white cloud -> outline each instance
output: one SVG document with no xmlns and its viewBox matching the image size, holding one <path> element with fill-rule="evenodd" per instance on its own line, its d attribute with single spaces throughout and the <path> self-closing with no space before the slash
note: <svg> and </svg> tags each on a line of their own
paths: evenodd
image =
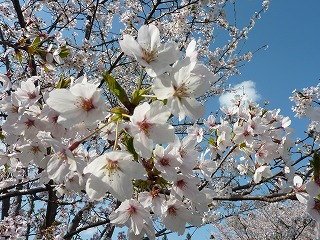
<svg viewBox="0 0 320 240">
<path fill-rule="evenodd" d="M 258 94 L 255 88 L 255 82 L 254 82 L 250 80 L 249 81 L 245 81 L 234 86 L 234 87 L 231 88 L 235 90 L 230 92 L 225 93 L 219 97 L 219 102 L 221 106 L 229 106 L 233 104 L 232 101 L 233 100 L 235 95 L 246 95 L 246 99 L 250 100 L 255 101 L 259 100 L 261 96 Z"/>
</svg>

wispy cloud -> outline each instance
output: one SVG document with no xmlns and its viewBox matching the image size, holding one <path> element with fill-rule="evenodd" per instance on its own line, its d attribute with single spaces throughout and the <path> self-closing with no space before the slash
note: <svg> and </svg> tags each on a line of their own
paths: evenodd
<svg viewBox="0 0 320 240">
<path fill-rule="evenodd" d="M 250 80 L 249 81 L 245 81 L 234 86 L 231 88 L 235 90 L 230 92 L 225 93 L 219 97 L 219 102 L 221 106 L 228 106 L 232 105 L 232 99 L 233 101 L 235 95 L 246 95 L 246 99 L 250 100 L 255 101 L 259 100 L 261 97 L 258 93 L 255 88 L 255 82 L 254 82 Z"/>
</svg>

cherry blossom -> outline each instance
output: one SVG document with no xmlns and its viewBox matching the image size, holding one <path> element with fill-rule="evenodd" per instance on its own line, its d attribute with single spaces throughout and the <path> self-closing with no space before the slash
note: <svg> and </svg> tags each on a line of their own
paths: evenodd
<svg viewBox="0 0 320 240">
<path fill-rule="evenodd" d="M 178 116 L 180 121 L 187 116 L 192 119 L 196 119 L 203 116 L 205 112 L 204 106 L 195 99 L 202 96 L 205 93 L 209 86 L 209 82 L 214 79 L 214 75 L 208 71 L 206 67 L 195 62 L 190 62 L 190 60 L 186 59 L 175 64 L 170 74 L 164 74 L 157 77 L 154 81 L 152 88 L 158 99 L 162 100 L 167 99 L 167 105 L 173 115 Z"/>
<path fill-rule="evenodd" d="M 84 230 L 96 232 L 91 238 L 114 238 L 115 228 L 127 226 L 129 239 L 160 238 L 171 231 L 182 235 L 186 229 L 212 223 L 227 226 L 243 219 L 242 230 L 246 225 L 246 235 L 254 224 L 256 236 L 260 236 L 264 209 L 272 216 L 276 213 L 293 220 L 287 226 L 295 231 L 299 225 L 298 213 L 309 226 L 311 220 L 301 213 L 308 213 L 317 221 L 315 230 L 319 236 L 319 165 L 320 123 L 319 119 L 320 85 L 294 91 L 291 98 L 295 105 L 293 109 L 297 116 L 306 118 L 310 121 L 299 139 L 294 139 L 291 118 L 282 115 L 280 109 L 272 109 L 249 100 L 246 94 L 236 95 L 229 106 L 218 108 L 211 104 L 213 99 L 226 92 L 234 90 L 227 86 L 231 75 L 236 79 L 243 65 L 254 58 L 255 52 L 241 49 L 255 24 L 268 7 L 270 1 L 261 1 L 260 10 L 255 9 L 247 24 L 242 21 L 229 21 L 236 11 L 238 20 L 242 12 L 237 9 L 241 1 L 112 1 L 107 3 L 81 1 L 6 1 L 0 7 L 0 70 L 0 111 L 0 195 L 2 202 L 0 228 L 0 237 L 11 239 L 62 239 L 81 238 Z M 268 240 L 285 236 L 293 240 L 296 234 L 278 235 L 272 230 L 273 235 L 267 234 Z M 308 208 L 288 202 L 296 196 Z"/>
<path fill-rule="evenodd" d="M 165 202 L 165 203 L 162 208 L 162 218 L 163 222 L 166 227 L 167 228 L 178 233 L 178 235 L 182 235 L 184 233 L 185 229 L 185 224 L 188 222 L 196 226 L 200 226 L 202 223 L 200 216 L 187 209 L 186 208 L 179 200 L 172 198 Z"/>
<path fill-rule="evenodd" d="M 138 42 L 136 42 L 132 36 L 128 35 L 124 35 L 122 40 L 119 41 L 122 51 L 128 55 L 134 57 L 141 65 L 145 67 L 146 71 L 151 77 L 155 77 L 160 75 L 171 70 L 170 64 L 172 64 L 177 61 L 181 54 L 176 43 L 172 42 L 168 42 L 164 44 L 161 44 L 160 39 L 160 33 L 158 28 L 155 25 L 152 24 L 148 25 L 144 25 L 139 29 L 138 34 Z"/>
<path fill-rule="evenodd" d="M 121 204 L 114 212 L 110 214 L 109 219 L 110 217 L 110 222 L 116 224 L 126 224 L 132 232 L 136 235 L 140 234 L 141 233 L 143 228 L 145 228 L 148 223 L 149 221 L 150 223 L 150 215 L 146 209 L 137 201 L 133 199 L 129 199 L 131 200 L 126 200 L 123 202 Z"/>
<path fill-rule="evenodd" d="M 90 83 L 77 83 L 70 88 L 70 91 L 66 89 L 56 89 L 49 93 L 49 97 L 46 102 L 51 108 L 60 113 L 59 117 L 57 122 L 61 124 L 66 127 L 70 127 L 77 123 L 83 122 L 90 127 L 95 126 L 95 124 L 98 120 L 102 120 L 104 116 L 103 109 L 104 111 L 104 102 L 101 96 L 100 92 L 94 84 Z"/>
<path fill-rule="evenodd" d="M 141 156 L 145 158 L 150 158 L 152 153 L 153 143 L 158 143 L 160 144 L 169 142 L 173 142 L 174 138 L 174 128 L 167 123 L 170 113 L 167 108 L 162 102 L 157 101 L 150 104 L 144 103 L 136 108 L 133 115 L 130 118 L 130 134 L 135 137 L 133 143 L 137 153 Z"/>
<path fill-rule="evenodd" d="M 132 179 L 144 179 L 144 170 L 142 166 L 138 163 L 133 161 L 133 156 L 128 153 L 120 151 L 112 151 L 98 157 L 86 166 L 84 170 L 84 174 L 88 173 L 92 174 L 88 178 L 86 186 L 86 191 L 90 198 L 96 200 L 101 200 L 106 194 L 106 192 L 110 192 L 117 198 L 122 201 L 126 199 L 131 198 L 133 191 Z"/>
</svg>

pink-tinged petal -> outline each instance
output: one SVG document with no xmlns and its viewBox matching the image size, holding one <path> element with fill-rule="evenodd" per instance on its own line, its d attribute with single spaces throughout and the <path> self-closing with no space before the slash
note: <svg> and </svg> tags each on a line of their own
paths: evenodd
<svg viewBox="0 0 320 240">
<path fill-rule="evenodd" d="M 143 55 L 140 45 L 136 42 L 132 36 L 128 35 L 124 35 L 123 38 L 123 40 L 119 40 L 119 43 L 122 51 L 127 55 L 133 57 L 137 57 L 141 58 Z"/>
<path fill-rule="evenodd" d="M 119 200 L 122 201 L 132 197 L 133 192 L 133 188 L 131 180 L 131 178 L 128 178 L 127 173 L 120 170 L 121 171 L 110 172 L 105 173 L 111 175 L 109 176 L 104 178 L 103 181 L 109 186 L 109 190 L 112 195 Z"/>
<path fill-rule="evenodd" d="M 146 115 L 150 123 L 158 124 L 162 124 L 166 123 L 170 115 L 170 113 L 167 107 L 163 105 L 164 104 L 160 101 L 156 101 L 150 104 L 150 110 Z"/>
<path fill-rule="evenodd" d="M 189 59 L 185 59 L 183 60 L 178 62 L 175 66 L 173 70 L 174 74 L 173 73 L 173 78 L 172 80 L 174 85 L 177 87 L 181 86 L 186 83 L 190 76 L 191 72 L 191 71 L 194 67 L 196 63 L 194 62 L 190 62 Z"/>
<path fill-rule="evenodd" d="M 168 63 L 163 63 L 159 62 L 156 58 L 156 60 L 152 61 L 147 65 L 144 65 L 147 73 L 150 77 L 155 77 L 159 76 L 164 73 L 166 72 L 170 72 L 172 68 L 171 67 Z M 143 65 L 142 62 L 141 65 Z"/>
<path fill-rule="evenodd" d="M 196 50 L 196 42 L 197 41 L 193 40 L 188 44 L 186 51 L 186 57 L 189 57 L 191 61 L 197 61 L 197 57 L 198 53 Z"/>
<path fill-rule="evenodd" d="M 197 75 L 192 74 L 189 78 L 187 84 L 189 96 L 195 98 L 202 96 L 210 87 L 209 80 L 207 79 L 203 79 L 201 78 Z"/>
<path fill-rule="evenodd" d="M 167 102 L 167 106 L 168 106 L 172 114 L 176 116 L 179 116 L 179 121 L 180 121 L 185 118 L 185 114 L 186 114 L 183 108 L 182 107 L 180 99 L 176 97 L 170 97 Z"/>
<path fill-rule="evenodd" d="M 293 181 L 294 185 L 299 187 L 300 186 L 303 184 L 303 179 L 299 176 L 295 176 L 293 179 Z"/>
<path fill-rule="evenodd" d="M 148 51 L 157 51 L 160 45 L 160 33 L 158 28 L 152 24 L 148 25 L 144 25 L 139 29 L 138 34 L 138 42 L 142 48 Z"/>
<path fill-rule="evenodd" d="M 311 181 L 307 183 L 306 186 L 306 190 L 308 194 L 312 197 L 317 197 L 320 193 L 320 187 L 315 181 Z"/>
<path fill-rule="evenodd" d="M 103 174 L 103 170 L 102 170 L 105 166 L 107 162 L 106 159 L 106 155 L 101 155 L 103 156 L 100 156 L 95 159 L 86 166 L 83 171 L 84 174 L 91 173 L 98 177 L 102 176 Z M 101 173 L 102 171 L 102 175 Z"/>
<path fill-rule="evenodd" d="M 319 200 L 311 198 L 307 203 L 307 211 L 315 221 L 319 222 L 320 220 L 320 212 L 319 210 L 320 204 Z"/>
<path fill-rule="evenodd" d="M 93 96 L 96 91 L 97 93 L 97 88 L 94 84 L 88 83 L 84 84 L 80 83 L 73 85 L 70 89 L 70 91 L 73 95 L 87 99 L 89 99 Z"/>
<path fill-rule="evenodd" d="M 112 212 L 109 216 L 110 222 L 113 223 L 119 224 L 123 224 L 127 222 L 130 216 L 128 212 L 121 212 L 117 211 L 119 212 Z"/>
<path fill-rule="evenodd" d="M 130 118 L 130 121 L 135 124 L 139 123 L 137 122 L 142 122 L 144 119 L 146 114 L 150 109 L 150 105 L 146 102 L 136 107 L 134 113 Z"/>
</svg>

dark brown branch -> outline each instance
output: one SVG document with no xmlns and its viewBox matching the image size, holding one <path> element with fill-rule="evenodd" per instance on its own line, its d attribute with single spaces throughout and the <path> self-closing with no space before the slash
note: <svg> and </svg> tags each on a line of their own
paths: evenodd
<svg viewBox="0 0 320 240">
<path fill-rule="evenodd" d="M 293 192 L 291 193 L 278 193 L 269 195 L 261 196 L 243 196 L 239 195 L 233 196 L 221 196 L 213 197 L 212 200 L 235 201 L 251 201 L 253 200 L 267 202 L 277 202 L 289 199 L 294 200 L 296 200 L 295 193 Z"/>
<path fill-rule="evenodd" d="M 76 232 L 77 227 L 78 227 L 81 220 L 84 212 L 89 210 L 89 209 L 93 207 L 93 205 L 94 204 L 90 203 L 89 204 L 82 208 L 75 216 L 72 221 L 70 225 L 67 233 L 66 236 L 71 233 Z M 64 237 L 66 238 L 64 239 L 71 240 L 72 235 L 68 236 L 70 237 Z"/>
<path fill-rule="evenodd" d="M 27 195 L 34 194 L 46 191 L 48 191 L 47 185 L 46 187 L 40 187 L 31 189 L 23 190 L 14 191 L 1 194 L 0 195 L 0 200 L 4 200 L 9 198 L 12 197 L 23 195 Z"/>
<path fill-rule="evenodd" d="M 4 199 L 3 198 L 2 205 L 2 210 L 1 217 L 2 221 L 6 216 L 7 218 L 8 214 L 10 206 L 10 199 L 9 197 Z"/>
<path fill-rule="evenodd" d="M 54 223 L 57 212 L 58 204 L 56 203 L 57 199 L 58 199 L 54 190 L 53 187 L 48 185 L 48 193 L 49 195 L 48 200 L 49 200 L 48 202 L 46 214 L 45 222 L 45 226 L 46 230 L 48 228 Z M 49 183 L 51 182 L 52 185 L 52 179 Z"/>
<path fill-rule="evenodd" d="M 73 236 L 74 235 L 79 233 L 90 228 L 91 228 L 103 225 L 111 222 L 110 221 L 108 218 L 107 220 L 101 221 L 94 223 L 91 224 L 76 230 L 77 231 L 71 232 L 69 233 L 64 236 L 64 239 L 67 239 Z"/>
<path fill-rule="evenodd" d="M 35 181 L 39 180 L 39 178 L 35 178 L 37 179 L 34 179 L 27 181 L 12 185 L 12 186 L 7 187 L 0 190 L 0 193 L 2 193 L 11 189 L 16 188 L 19 186 L 21 186 Z"/>
<path fill-rule="evenodd" d="M 23 16 L 21 7 L 19 1 L 20 0 L 12 0 L 12 2 L 14 6 L 15 10 L 17 14 L 19 23 L 22 28 L 25 28 L 26 26 L 26 24 Z M 37 75 L 36 64 L 33 55 L 30 55 L 30 61 L 29 59 L 28 64 L 31 69 L 31 74 L 32 76 L 36 76 Z M 29 46 L 31 43 L 30 38 L 29 40 L 28 38 L 26 42 Z M 35 83 L 36 85 L 36 82 Z"/>
</svg>

